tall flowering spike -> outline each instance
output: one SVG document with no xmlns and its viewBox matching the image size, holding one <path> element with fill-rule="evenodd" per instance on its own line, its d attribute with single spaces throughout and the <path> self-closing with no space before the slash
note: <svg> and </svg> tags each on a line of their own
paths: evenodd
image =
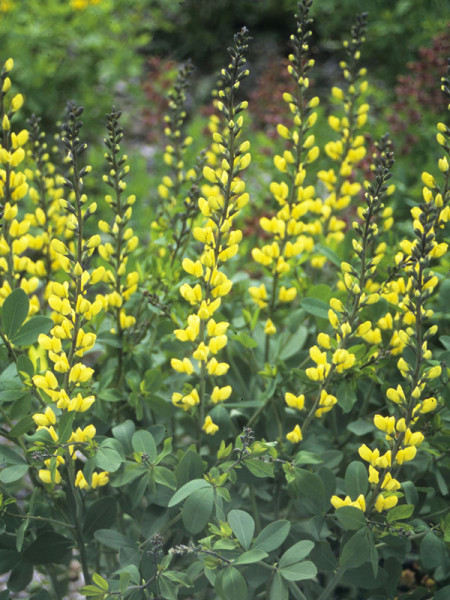
<svg viewBox="0 0 450 600">
<path fill-rule="evenodd" d="M 247 75 L 245 54 L 249 38 L 248 32 L 244 27 L 235 37 L 235 46 L 229 50 L 231 56 L 230 65 L 221 71 L 222 83 L 218 95 L 217 107 L 222 116 L 222 130 L 214 132 L 214 140 L 220 146 L 221 159 L 215 167 L 204 166 L 203 173 L 209 184 L 202 189 L 209 193 L 197 201 L 204 221 L 193 229 L 193 235 L 201 247 L 199 255 L 183 259 L 182 267 L 194 280 L 192 284 L 184 283 L 179 291 L 192 308 L 185 327 L 174 332 L 180 341 L 189 343 L 192 349 L 189 357 L 171 359 L 175 371 L 196 377 L 196 384 L 185 387 L 185 393 L 173 393 L 173 403 L 187 411 L 193 409 L 197 411 L 199 430 L 203 429 L 207 434 L 214 434 L 217 429 L 209 416 L 204 418 L 207 393 L 213 403 L 226 400 L 232 392 L 230 385 L 207 390 L 207 382 L 226 374 L 229 368 L 228 364 L 220 360 L 220 353 L 227 343 L 228 322 L 217 320 L 217 313 L 223 300 L 231 291 L 232 283 L 225 273 L 224 264 L 237 254 L 242 235 L 241 230 L 235 229 L 234 222 L 240 210 L 249 201 L 241 175 L 250 162 L 249 142 L 241 140 L 243 124 L 243 114 L 248 102 L 237 102 L 235 97 L 241 82 Z"/>
<path fill-rule="evenodd" d="M 391 177 L 390 171 L 394 162 L 389 139 L 385 136 L 379 145 L 379 155 L 374 164 L 375 178 L 373 184 L 369 184 L 365 196 L 365 207 L 359 211 L 360 219 L 352 224 L 357 236 L 353 241 L 354 255 L 353 264 L 342 263 L 342 277 L 345 293 L 342 299 L 335 297 L 330 299 L 329 320 L 334 335 L 319 333 L 316 344 L 310 348 L 310 357 L 314 365 L 306 369 L 306 375 L 318 388 L 302 427 L 303 435 L 314 418 L 320 418 L 332 409 L 337 402 L 337 398 L 328 392 L 333 380 L 341 376 L 347 377 L 351 370 L 366 368 L 376 362 L 383 353 L 380 349 L 382 342 L 380 330 L 365 316 L 365 308 L 379 301 L 382 284 L 377 285 L 376 290 L 368 289 L 369 279 L 374 274 L 378 264 L 377 255 L 371 256 L 371 248 L 376 248 L 379 234 L 378 222 L 384 208 L 384 202 L 389 190 L 387 183 Z M 350 349 L 361 338 L 366 344 L 366 351 L 357 357 Z M 292 407 L 292 393 L 287 393 L 285 398 L 287 405 Z M 304 401 L 296 407 L 303 410 Z"/>
<path fill-rule="evenodd" d="M 45 134 L 40 127 L 40 118 L 33 115 L 28 122 L 31 146 L 28 154 L 35 167 L 33 171 L 30 170 L 29 179 L 30 185 L 29 194 L 34 206 L 34 214 L 29 216 L 32 223 L 32 229 L 27 236 L 28 248 L 32 249 L 39 258 L 35 262 L 35 273 L 45 285 L 45 299 L 51 293 L 50 284 L 55 274 L 62 269 L 62 264 L 57 253 L 52 248 L 52 241 L 56 239 L 61 240 L 65 236 L 68 216 L 65 210 L 61 208 L 60 201 L 64 195 L 63 184 L 63 178 L 58 173 L 51 159 L 51 152 Z"/>
<path fill-rule="evenodd" d="M 158 217 L 152 224 L 152 233 L 158 255 L 169 263 L 169 268 L 175 264 L 177 259 L 185 250 L 194 218 L 198 213 L 198 193 L 203 165 L 203 157 L 199 158 L 197 165 L 192 168 L 186 168 L 185 161 L 185 155 L 188 148 L 192 143 L 193 137 L 185 135 L 185 129 L 187 114 L 186 105 L 187 101 L 186 94 L 193 71 L 193 64 L 189 61 L 184 65 L 180 67 L 175 83 L 168 95 L 168 110 L 165 116 L 165 126 L 164 131 L 167 141 L 163 157 L 168 169 L 158 187 Z M 167 270 L 166 265 L 162 269 Z"/>
<path fill-rule="evenodd" d="M 337 166 L 317 173 L 324 189 L 324 202 L 322 212 L 322 225 L 326 245 L 333 247 L 344 239 L 344 230 L 346 222 L 338 217 L 359 194 L 361 189 L 361 184 L 355 180 L 355 168 L 366 156 L 365 141 L 363 133 L 369 108 L 368 103 L 361 101 L 369 84 L 364 78 L 367 70 L 360 67 L 361 50 L 367 25 L 367 12 L 357 16 L 356 23 L 352 26 L 350 40 L 343 41 L 347 59 L 339 63 L 346 84 L 341 88 L 336 86 L 332 87 L 332 100 L 336 106 L 336 112 L 327 117 L 329 125 L 338 135 L 338 139 L 328 142 L 324 148 L 326 154 Z M 323 266 L 326 257 L 315 257 L 314 266 Z"/>
<path fill-rule="evenodd" d="M 104 281 L 109 291 L 104 294 L 104 304 L 106 309 L 114 318 L 114 327 L 112 332 L 117 335 L 119 344 L 118 351 L 118 367 L 116 373 L 116 382 L 121 382 L 123 374 L 124 347 L 126 331 L 133 327 L 136 321 L 133 315 L 127 314 L 125 305 L 130 298 L 137 290 L 139 278 L 138 272 L 130 270 L 127 265 L 129 256 L 138 245 L 138 239 L 130 225 L 133 207 L 136 199 L 134 195 L 127 195 L 125 178 L 129 172 L 126 155 L 121 155 L 120 143 L 123 137 L 123 130 L 119 122 L 121 113 L 114 108 L 107 118 L 107 129 L 108 135 L 104 140 L 107 150 L 105 156 L 107 164 L 107 172 L 103 177 L 104 182 L 112 189 L 111 194 L 107 194 L 105 198 L 114 216 L 111 223 L 101 220 L 98 225 L 104 238 L 98 246 L 99 255 L 106 261 L 106 268 L 102 265 L 92 273 L 93 281 Z"/>
<path fill-rule="evenodd" d="M 36 288 L 38 283 L 35 277 L 35 268 L 34 261 L 27 256 L 27 234 L 31 224 L 29 219 L 25 216 L 21 216 L 20 206 L 21 202 L 28 192 L 29 185 L 22 165 L 26 156 L 25 148 L 29 138 L 29 133 L 25 130 L 18 132 L 14 131 L 13 122 L 16 114 L 23 105 L 23 97 L 20 93 L 12 96 L 10 74 L 14 66 L 13 59 L 8 59 L 3 66 L 0 75 L 1 90 L 0 95 L 0 204 L 2 215 L 0 235 L 0 306 L 15 287 L 22 287 L 27 294 L 31 294 Z M 39 302 L 36 295 L 31 298 L 31 312 L 36 312 L 39 308 Z"/>
<path fill-rule="evenodd" d="M 66 122 L 63 127 L 62 140 L 65 151 L 65 161 L 69 168 L 68 176 L 64 181 L 68 194 L 66 199 L 59 201 L 68 213 L 67 228 L 73 237 L 68 244 L 54 238 L 52 244 L 53 250 L 61 256 L 60 262 L 67 276 L 63 282 L 52 281 L 49 285 L 48 303 L 52 310 L 53 327 L 48 335 L 40 334 L 38 343 L 47 354 L 49 367 L 44 372 L 33 377 L 33 382 L 46 406 L 45 410 L 32 416 L 39 429 L 45 429 L 50 436 L 49 448 L 53 448 L 53 455 L 38 473 L 44 483 L 57 483 L 61 482 L 60 466 L 66 465 L 68 477 L 72 485 L 79 485 L 83 478 L 73 472 L 77 449 L 89 455 L 93 448 L 93 440 L 96 432 L 94 425 L 88 425 L 84 429 L 78 428 L 69 435 L 66 428 L 72 424 L 77 413 L 88 411 L 95 400 L 89 385 L 95 371 L 82 362 L 83 355 L 94 347 L 96 338 L 91 321 L 103 308 L 104 300 L 99 297 L 92 301 L 89 297 L 91 274 L 89 270 L 90 259 L 99 241 L 98 234 L 87 238 L 85 230 L 86 221 L 95 213 L 96 205 L 88 202 L 87 196 L 83 192 L 84 178 L 92 170 L 90 166 L 81 167 L 81 158 L 88 146 L 80 141 L 79 134 L 82 125 L 80 118 L 83 109 L 69 104 Z M 96 480 L 99 486 L 107 482 L 106 474 Z"/>
<path fill-rule="evenodd" d="M 447 252 L 448 246 L 439 240 L 439 234 L 447 226 L 449 218 L 450 183 L 448 175 L 450 129 L 445 124 L 439 122 L 437 140 L 444 152 L 437 162 L 443 177 L 442 184 L 429 173 L 422 173 L 424 202 L 411 210 L 414 235 L 414 240 L 403 240 L 400 244 L 401 250 L 396 257 L 397 264 L 404 272 L 403 280 L 398 277 L 397 284 L 402 290 L 403 299 L 399 303 L 399 311 L 403 328 L 398 331 L 403 351 L 397 363 L 403 382 L 395 387 L 388 388 L 386 392 L 389 410 L 387 415 L 378 414 L 374 415 L 374 425 L 384 436 L 384 448 L 380 451 L 377 447 L 373 450 L 364 445 L 359 448 L 360 457 L 368 463 L 368 477 L 371 488 L 367 501 L 367 510 L 382 512 L 388 510 L 397 504 L 399 497 L 397 493 L 402 484 L 397 478 L 402 465 L 413 460 L 425 438 L 425 426 L 430 416 L 440 404 L 441 377 L 443 366 L 432 360 L 432 354 L 428 346 L 429 339 L 436 334 L 437 327 L 426 325 L 433 313 L 426 305 L 436 290 L 439 280 L 432 270 L 432 264 Z M 442 91 L 450 99 L 449 77 L 443 79 Z"/>
<path fill-rule="evenodd" d="M 284 93 L 283 98 L 288 105 L 292 116 L 292 123 L 290 128 L 280 124 L 277 129 L 278 133 L 286 142 L 287 147 L 283 154 L 274 156 L 275 166 L 282 176 L 282 181 L 273 181 L 270 185 L 270 190 L 278 205 L 278 210 L 272 218 L 264 217 L 260 220 L 260 225 L 269 239 L 263 247 L 251 250 L 253 259 L 267 275 L 265 280 L 259 286 L 251 286 L 249 290 L 252 300 L 265 312 L 265 362 L 269 360 L 271 336 L 277 332 L 277 308 L 281 305 L 290 303 L 296 298 L 298 289 L 298 272 L 301 254 L 312 251 L 314 245 L 313 236 L 322 230 L 317 215 L 321 209 L 321 200 L 315 198 L 315 188 L 311 185 L 305 186 L 306 168 L 318 158 L 319 148 L 315 144 L 315 136 L 309 132 L 317 118 L 317 113 L 313 110 L 319 103 L 318 96 L 307 100 L 307 91 L 309 87 L 309 73 L 314 64 L 313 60 L 309 58 L 309 42 L 312 20 L 308 17 L 313 0 L 304 0 L 298 4 L 296 33 L 291 36 L 293 51 L 289 56 L 288 70 L 295 87 L 295 94 Z"/>
</svg>

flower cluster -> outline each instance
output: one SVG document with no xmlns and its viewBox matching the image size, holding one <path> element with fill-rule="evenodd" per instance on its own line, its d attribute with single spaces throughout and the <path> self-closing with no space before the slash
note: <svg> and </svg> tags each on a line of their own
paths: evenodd
<svg viewBox="0 0 450 600">
<path fill-rule="evenodd" d="M 267 284 L 263 282 L 258 286 L 251 286 L 249 290 L 252 300 L 262 309 L 268 311 L 265 326 L 266 341 L 265 346 L 265 363 L 268 359 L 270 351 L 270 337 L 277 332 L 275 314 L 278 303 L 291 303 L 296 297 L 298 292 L 296 284 L 298 277 L 299 257 L 305 252 L 311 252 L 314 246 L 313 235 L 320 233 L 320 224 L 316 217 L 311 223 L 307 222 L 306 214 L 320 214 L 321 202 L 315 198 L 315 188 L 311 185 L 305 185 L 306 167 L 318 158 L 319 149 L 315 142 L 315 136 L 309 132 L 317 119 L 317 114 L 314 110 L 319 102 L 318 96 L 308 100 L 305 95 L 309 87 L 309 73 L 314 64 L 313 60 L 309 58 L 309 41 L 312 21 L 308 16 L 312 1 L 305 0 L 298 5 L 296 34 L 291 36 L 294 51 L 289 57 L 288 71 L 295 84 L 295 94 L 285 93 L 283 99 L 288 103 L 293 119 L 293 125 L 291 130 L 280 123 L 277 128 L 278 133 L 289 145 L 289 149 L 274 157 L 274 165 L 288 180 L 279 182 L 273 181 L 270 185 L 270 190 L 279 206 L 279 210 L 273 218 L 264 217 L 260 219 L 260 226 L 270 240 L 262 247 L 252 249 L 253 260 L 263 267 L 269 276 Z M 284 285 L 280 285 L 288 274 L 291 279 Z"/>
<path fill-rule="evenodd" d="M 26 255 L 27 245 L 26 235 L 31 225 L 30 220 L 26 218 L 19 218 L 19 206 L 22 199 L 26 196 L 29 186 L 23 167 L 23 163 L 26 157 L 25 147 L 29 138 L 28 130 L 22 130 L 17 133 L 13 131 L 11 122 L 23 104 L 23 97 L 20 93 L 10 97 L 9 93 L 11 86 L 10 73 L 15 65 L 12 59 L 8 59 L 3 66 L 1 74 L 0 110 L 1 128 L 2 134 L 0 142 L 0 199 L 3 216 L 0 234 L 0 305 L 15 287 L 22 287 L 27 294 L 34 292 L 40 282 L 35 277 L 36 271 L 34 262 Z M 35 295 L 31 300 L 31 314 L 39 309 L 39 300 Z"/>
<path fill-rule="evenodd" d="M 429 414 L 437 409 L 439 402 L 439 379 L 442 373 L 442 366 L 434 361 L 427 342 L 437 333 L 437 326 L 427 326 L 427 322 L 434 314 L 426 305 L 439 283 L 439 278 L 431 269 L 432 261 L 444 255 L 448 248 L 447 243 L 439 241 L 438 232 L 448 223 L 450 216 L 449 202 L 450 198 L 449 174 L 450 130 L 445 124 L 439 122 L 437 140 L 446 153 L 438 160 L 438 166 L 444 177 L 443 185 L 439 185 L 430 173 L 422 173 L 424 203 L 411 209 L 415 237 L 412 241 L 404 239 L 400 244 L 401 250 L 396 257 L 396 263 L 404 269 L 402 299 L 399 303 L 399 316 L 394 317 L 403 327 L 397 331 L 402 344 L 403 354 L 396 363 L 403 381 L 395 387 L 389 387 L 386 392 L 389 409 L 389 415 L 375 414 L 374 425 L 384 438 L 384 449 L 370 448 L 364 443 L 359 449 L 360 456 L 368 465 L 368 479 L 371 486 L 370 496 L 365 501 L 368 511 L 373 509 L 381 513 L 397 505 L 401 483 L 397 478 L 402 465 L 414 459 L 418 448 L 425 440 L 423 427 Z M 343 500 L 335 496 L 331 503 L 337 508 L 345 504 L 353 504 L 349 498 Z M 446 96 L 450 97 L 449 79 L 444 79 L 442 88 Z"/>
<path fill-rule="evenodd" d="M 332 99 L 340 109 L 341 116 L 333 114 L 328 117 L 329 126 L 339 135 L 338 139 L 325 144 L 324 150 L 327 155 L 338 167 L 319 171 L 317 175 L 324 189 L 323 194 L 322 224 L 326 245 L 332 247 L 343 240 L 346 221 L 335 215 L 349 208 L 353 198 L 359 195 L 362 185 L 355 180 L 355 169 L 366 154 L 363 128 L 367 120 L 369 105 L 361 100 L 368 86 L 367 80 L 363 79 L 366 74 L 366 69 L 360 68 L 361 46 L 365 40 L 364 36 L 367 20 L 367 13 L 361 13 L 351 31 L 351 38 L 343 43 L 348 59 L 339 63 L 346 83 L 345 89 L 335 86 L 331 89 Z M 312 256 L 313 266 L 321 267 L 326 260 L 326 256 Z"/>
<path fill-rule="evenodd" d="M 248 198 L 241 175 L 250 162 L 249 142 L 240 140 L 243 124 L 243 112 L 247 106 L 246 102 L 236 103 L 235 96 L 241 82 L 247 75 L 244 54 L 247 48 L 248 33 L 245 27 L 235 38 L 235 48 L 230 50 L 231 62 L 227 69 L 222 70 L 222 86 L 218 94 L 217 107 L 225 121 L 223 132 L 215 131 L 213 138 L 223 158 L 215 168 L 208 165 L 204 167 L 203 173 L 209 184 L 201 191 L 207 191 L 204 197 L 200 197 L 198 203 L 204 222 L 193 229 L 193 236 L 201 246 L 200 256 L 196 259 L 184 258 L 182 264 L 184 271 L 199 280 L 194 286 L 184 283 L 180 288 L 181 295 L 194 308 L 194 312 L 188 316 L 186 328 L 174 331 L 178 340 L 190 343 L 193 348 L 192 357 L 199 365 L 199 388 L 188 386 L 184 393 L 177 392 L 172 395 L 173 403 L 187 411 L 198 405 L 199 424 L 207 434 L 214 434 L 218 428 L 209 415 L 204 420 L 204 407 L 206 400 L 206 379 L 222 376 L 228 371 L 230 365 L 217 359 L 218 354 L 227 344 L 228 322 L 215 320 L 214 316 L 221 305 L 223 298 L 231 292 L 232 284 L 223 269 L 223 265 L 237 254 L 242 235 L 241 231 L 234 228 L 234 222 L 241 208 L 247 204 Z M 191 375 L 196 371 L 190 358 L 172 358 L 171 364 L 175 371 Z M 209 395 L 213 404 L 228 399 L 232 391 L 230 386 L 219 387 L 215 385 Z"/>
<path fill-rule="evenodd" d="M 55 448 L 53 455 L 45 461 L 45 467 L 39 471 L 40 479 L 46 483 L 57 483 L 61 482 L 60 466 L 65 464 L 72 478 L 77 450 L 81 449 L 85 452 L 91 448 L 96 431 L 91 423 L 83 429 L 70 430 L 76 413 L 86 412 L 96 400 L 89 387 L 94 371 L 80 360 L 95 344 L 96 336 L 92 329 L 91 321 L 104 307 L 105 299 L 100 296 L 91 301 L 88 297 L 89 287 L 103 278 L 105 269 L 101 266 L 89 273 L 88 266 L 91 256 L 100 243 L 100 235 L 85 236 L 86 221 L 96 212 L 96 204 L 88 202 L 87 196 L 83 192 L 84 179 L 91 170 L 90 165 L 80 169 L 79 161 L 87 146 L 79 140 L 81 107 L 69 106 L 68 119 L 63 129 L 62 141 L 66 152 L 66 161 L 71 171 L 71 177 L 64 180 L 69 195 L 60 201 L 68 213 L 67 228 L 73 233 L 73 237 L 67 244 L 54 237 L 52 244 L 53 251 L 59 255 L 59 261 L 66 276 L 63 282 L 53 281 L 49 283 L 48 303 L 52 311 L 53 326 L 49 335 L 41 334 L 39 338 L 40 347 L 46 351 L 50 368 L 32 378 L 35 387 L 41 398 L 44 409 L 32 416 L 39 429 L 48 432 L 48 440 Z M 89 486 L 94 487 L 107 484 L 108 474 L 104 472 L 99 474 L 91 474 Z M 79 471 L 73 478 L 76 485 L 86 487 L 85 476 Z"/>
<path fill-rule="evenodd" d="M 374 274 L 382 257 L 377 245 L 378 231 L 377 222 L 384 210 L 384 199 L 392 190 L 386 184 L 391 176 L 390 171 L 393 163 L 393 159 L 388 140 L 384 139 L 380 147 L 380 157 L 375 161 L 376 173 L 374 185 L 368 184 L 365 199 L 366 206 L 358 211 L 360 219 L 354 221 L 353 226 L 356 236 L 353 240 L 353 246 L 355 257 L 354 264 L 341 263 L 342 280 L 345 296 L 331 298 L 328 314 L 329 323 L 334 331 L 333 336 L 322 332 L 317 335 L 317 344 L 310 348 L 309 354 L 315 365 L 306 369 L 306 377 L 318 385 L 318 391 L 302 427 L 303 433 L 314 417 L 319 418 L 331 410 L 337 402 L 337 398 L 328 392 L 332 381 L 337 375 L 346 374 L 351 370 L 362 369 L 377 361 L 382 340 L 380 331 L 364 314 L 365 309 L 379 301 L 381 293 L 368 290 L 368 280 Z M 358 358 L 350 348 L 359 337 L 367 346 L 366 352 L 359 352 Z M 294 430 L 286 435 L 291 442 L 299 442 L 302 438 L 301 430 Z M 285 400 L 287 405 L 291 407 L 291 394 L 286 393 Z M 375 245 L 375 256 L 370 257 L 369 251 Z"/>
<path fill-rule="evenodd" d="M 126 189 L 125 178 L 129 171 L 126 155 L 120 156 L 120 143 L 123 136 L 123 130 L 119 123 L 121 113 L 114 109 L 107 117 L 107 126 L 108 136 L 104 141 L 107 148 L 105 155 L 108 166 L 108 173 L 103 176 L 104 182 L 112 189 L 112 193 L 105 196 L 106 202 L 114 214 L 114 221 L 110 224 L 103 220 L 99 220 L 99 228 L 101 232 L 108 241 L 102 240 L 98 247 L 99 254 L 107 264 L 102 278 L 108 287 L 108 292 L 104 294 L 104 301 L 109 312 L 113 314 L 115 325 L 111 332 L 117 335 L 119 345 L 117 378 L 120 379 L 122 373 L 124 332 L 135 324 L 136 318 L 125 311 L 125 304 L 136 291 L 138 286 L 139 276 L 137 271 L 130 271 L 127 267 L 129 254 L 138 246 L 138 239 L 130 225 L 132 209 L 136 199 L 135 195 L 123 196 Z"/>
<path fill-rule="evenodd" d="M 193 140 L 192 136 L 186 136 L 184 130 L 186 125 L 187 113 L 186 107 L 187 101 L 186 93 L 193 70 L 192 63 L 189 61 L 179 69 L 176 80 L 168 95 L 168 109 L 164 119 L 165 123 L 164 132 L 167 142 L 164 150 L 163 159 L 168 170 L 158 187 L 158 205 L 155 220 L 151 223 L 152 239 L 155 258 L 153 269 L 156 276 L 154 280 L 158 283 L 157 293 L 169 291 L 180 276 L 180 257 L 185 253 L 190 240 L 190 234 L 194 221 L 198 214 L 198 200 L 200 196 L 200 186 L 203 176 L 204 156 L 200 156 L 194 167 L 186 168 L 185 155 Z"/>
<path fill-rule="evenodd" d="M 27 152 L 33 168 L 26 170 L 27 179 L 30 185 L 29 190 L 29 196 L 35 207 L 34 215 L 27 212 L 26 216 L 30 221 L 32 229 L 26 235 L 28 248 L 41 257 L 35 261 L 35 274 L 44 284 L 44 298 L 48 298 L 51 290 L 49 285 L 53 278 L 62 268 L 58 255 L 52 248 L 52 240 L 71 239 L 74 232 L 67 229 L 68 214 L 61 206 L 60 201 L 65 193 L 63 187 L 64 181 L 50 158 L 52 154 L 58 152 L 58 147 L 49 148 L 45 134 L 40 127 L 40 119 L 33 116 L 28 122 L 31 147 Z"/>
</svg>

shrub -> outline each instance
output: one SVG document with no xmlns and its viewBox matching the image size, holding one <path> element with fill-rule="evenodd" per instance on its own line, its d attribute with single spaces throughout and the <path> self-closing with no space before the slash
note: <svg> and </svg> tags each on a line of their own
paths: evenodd
<svg viewBox="0 0 450 600">
<path fill-rule="evenodd" d="M 342 84 L 332 86 L 328 118 L 311 88 L 315 64 L 310 54 L 312 0 L 299 1 L 288 67 L 291 89 L 282 95 L 291 116 L 277 126 L 278 140 L 260 137 L 247 128 L 248 102 L 239 95 L 248 73 L 246 57 L 251 38 L 245 26 L 236 36 L 219 81 L 208 126 L 211 142 L 194 160 L 185 99 L 192 67 L 182 66 L 170 94 L 165 122 L 164 172 L 150 203 L 127 192 L 133 166 L 124 152 L 120 110 L 113 109 L 107 117 L 103 176 L 87 165 L 80 106 L 69 102 L 57 145 L 48 141 L 36 117 L 23 129 L 16 126 L 24 97 L 11 91 L 12 58 L 2 66 L 0 185 L 3 211 L 0 241 L 0 338 L 2 437 L 0 567 L 9 576 L 2 600 L 26 588 L 34 600 L 65 598 L 74 575 L 80 593 L 91 599 L 130 598 L 316 599 L 447 598 L 449 593 L 448 436 L 448 250 L 450 128 L 440 121 L 437 127 L 437 167 L 421 174 L 422 194 L 411 208 L 409 223 L 398 220 L 394 156 L 389 135 L 383 135 L 367 157 L 368 83 L 362 57 L 368 15 L 360 14 L 343 45 Z M 252 139 L 273 150 L 273 166 L 257 173 L 259 147 Z M 133 229 L 146 219 L 150 234 L 141 242 Z M 88 182 L 96 176 L 107 192 L 102 199 Z M 264 215 L 243 234 L 242 227 L 256 212 Z M 327 142 L 318 143 L 315 133 L 329 124 Z M 442 94 L 450 100 L 449 76 L 442 79 Z"/>
</svg>

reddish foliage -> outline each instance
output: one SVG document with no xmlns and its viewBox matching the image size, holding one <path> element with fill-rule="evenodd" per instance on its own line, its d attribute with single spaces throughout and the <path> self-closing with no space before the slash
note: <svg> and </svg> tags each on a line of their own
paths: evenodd
<svg viewBox="0 0 450 600">
<path fill-rule="evenodd" d="M 403 153 L 407 154 L 410 150 L 412 145 L 418 141 L 417 129 L 414 133 L 414 126 L 419 126 L 422 120 L 424 110 L 437 114 L 445 112 L 447 101 L 441 92 L 439 84 L 441 77 L 445 75 L 447 58 L 450 54 L 450 29 L 435 37 L 431 46 L 419 48 L 419 59 L 406 65 L 411 74 L 399 76 L 396 91 L 397 100 L 394 104 L 392 113 L 388 118 L 392 132 L 396 134 L 402 133 L 405 135 L 403 145 L 398 149 Z"/>
<path fill-rule="evenodd" d="M 146 137 L 149 143 L 160 143 L 164 136 L 164 115 L 166 114 L 168 106 L 168 93 L 172 86 L 176 76 L 178 66 L 175 61 L 155 56 L 151 56 L 147 62 L 147 81 L 142 85 L 147 99 L 147 105 L 143 111 L 143 119 L 146 130 Z"/>
</svg>

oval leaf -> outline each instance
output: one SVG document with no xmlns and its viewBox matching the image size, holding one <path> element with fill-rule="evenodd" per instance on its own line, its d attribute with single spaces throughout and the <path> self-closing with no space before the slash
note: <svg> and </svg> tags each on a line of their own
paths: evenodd
<svg viewBox="0 0 450 600">
<path fill-rule="evenodd" d="M 257 562 L 267 557 L 268 555 L 267 553 L 261 550 L 257 549 L 253 549 L 243 553 L 234 562 L 235 565 L 245 564 L 249 564 Z"/>
<path fill-rule="evenodd" d="M 359 509 L 353 506 L 344 506 L 336 509 L 336 516 L 339 522 L 345 529 L 350 530 L 356 530 L 360 529 L 366 525 L 366 519 L 363 512 Z"/>
<path fill-rule="evenodd" d="M 179 503 L 192 494 L 194 491 L 205 488 L 210 488 L 212 485 L 203 479 L 194 479 L 181 487 L 172 497 L 167 507 L 172 507 Z"/>
<path fill-rule="evenodd" d="M 134 433 L 132 437 L 132 447 L 135 452 L 144 453 L 148 455 L 150 462 L 152 462 L 156 459 L 157 453 L 157 449 L 155 441 L 153 437 L 150 432 L 143 430 L 139 430 Z"/>
<path fill-rule="evenodd" d="M 301 306 L 305 311 L 314 316 L 325 319 L 329 319 L 328 318 L 329 305 L 323 301 L 317 298 L 304 298 L 300 303 Z"/>
<path fill-rule="evenodd" d="M 355 501 L 359 495 L 367 492 L 369 483 L 368 480 L 366 468 L 362 462 L 358 461 L 353 461 L 348 466 L 345 473 L 345 489 L 348 495 Z"/>
<path fill-rule="evenodd" d="M 255 523 L 250 514 L 240 510 L 233 510 L 228 513 L 227 520 L 234 534 L 243 548 L 247 551 L 249 547 L 253 538 L 255 527 Z"/>
<path fill-rule="evenodd" d="M 244 600 L 247 596 L 247 585 L 245 579 L 238 570 L 233 567 L 226 567 L 221 583 L 221 595 L 224 600 Z"/>
<path fill-rule="evenodd" d="M 288 600 L 289 596 L 289 590 L 287 585 L 278 571 L 273 578 L 270 590 L 270 600 Z"/>
<path fill-rule="evenodd" d="M 281 558 L 279 564 L 280 569 L 287 567 L 291 565 L 299 562 L 305 558 L 311 551 L 315 545 L 313 541 L 307 540 L 303 540 L 295 544 L 284 553 Z"/>
<path fill-rule="evenodd" d="M 29 465 L 25 464 L 15 464 L 17 465 L 10 466 L 5 468 L 0 471 L 0 481 L 5 484 L 11 484 L 16 482 L 20 480 L 25 474 L 29 470 Z"/>
<path fill-rule="evenodd" d="M 29 309 L 29 300 L 27 295 L 23 289 L 17 288 L 8 295 L 3 304 L 1 312 L 2 329 L 10 340 L 18 330 L 28 315 Z"/>
<path fill-rule="evenodd" d="M 266 526 L 258 535 L 255 540 L 253 547 L 268 552 L 276 549 L 282 545 L 289 533 L 291 525 L 289 521 L 285 520 L 278 520 Z"/>
<path fill-rule="evenodd" d="M 11 340 L 15 345 L 22 346 L 28 346 L 35 343 L 41 333 L 47 334 L 53 326 L 54 322 L 51 318 L 41 315 L 30 318 L 14 335 Z"/>
<path fill-rule="evenodd" d="M 313 562 L 309 561 L 304 561 L 295 563 L 283 568 L 280 567 L 280 572 L 283 578 L 288 581 L 298 581 L 302 580 L 311 579 L 315 577 L 317 573 L 317 569 Z"/>
<path fill-rule="evenodd" d="M 184 505 L 182 515 L 183 522 L 187 530 L 191 533 L 196 534 L 203 530 L 210 518 L 212 513 L 214 501 L 214 491 L 212 487 L 210 487 L 196 490 L 189 496 Z"/>
</svg>

